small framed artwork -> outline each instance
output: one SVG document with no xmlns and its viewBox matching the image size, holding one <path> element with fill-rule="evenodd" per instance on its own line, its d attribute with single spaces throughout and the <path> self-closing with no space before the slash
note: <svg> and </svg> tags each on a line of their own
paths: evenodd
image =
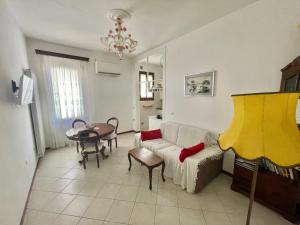
<svg viewBox="0 0 300 225">
<path fill-rule="evenodd" d="M 184 95 L 187 96 L 214 96 L 214 89 L 215 77 L 216 71 L 209 71 L 211 72 L 199 73 L 201 74 L 186 75 L 185 77 L 184 86 Z"/>
</svg>

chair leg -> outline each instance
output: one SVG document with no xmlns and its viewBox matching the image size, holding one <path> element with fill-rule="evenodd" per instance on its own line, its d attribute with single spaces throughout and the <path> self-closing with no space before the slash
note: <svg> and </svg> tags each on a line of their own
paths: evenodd
<svg viewBox="0 0 300 225">
<path fill-rule="evenodd" d="M 79 151 L 79 142 L 76 142 L 76 148 L 78 154 Z"/>
<path fill-rule="evenodd" d="M 100 151 L 100 152 L 102 156 L 103 160 L 109 156 L 104 154 L 105 148 L 105 146 L 103 146 L 101 150 Z"/>
<path fill-rule="evenodd" d="M 97 152 L 96 156 L 97 164 L 98 169 L 99 167 L 99 154 Z"/>
<path fill-rule="evenodd" d="M 110 148 L 110 152 L 112 152 L 112 140 L 109 140 L 110 144 L 109 143 Z"/>
<path fill-rule="evenodd" d="M 84 154 L 82 161 L 84 169 L 86 169 L 86 165 L 85 158 L 86 158 Z"/>
<path fill-rule="evenodd" d="M 115 138 L 116 149 L 118 147 L 117 140 L 117 138 Z"/>
</svg>

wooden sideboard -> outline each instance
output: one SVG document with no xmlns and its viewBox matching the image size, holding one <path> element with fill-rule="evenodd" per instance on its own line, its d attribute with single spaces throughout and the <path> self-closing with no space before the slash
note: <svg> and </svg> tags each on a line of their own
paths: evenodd
<svg viewBox="0 0 300 225">
<path fill-rule="evenodd" d="M 277 212 L 290 221 L 294 223 L 300 221 L 300 174 L 299 170 L 293 169 L 292 171 L 294 175 L 293 179 L 284 176 L 263 168 L 261 167 L 258 173 L 255 197 L 256 201 Z M 249 196 L 254 168 L 251 162 L 243 161 L 236 157 L 234 166 L 233 179 L 231 189 Z M 285 67 L 282 70 L 282 77 L 280 91 L 283 92 L 289 92 L 300 91 L 300 56 L 299 56 Z M 298 124 L 299 130 L 300 128 L 300 124 Z"/>
<path fill-rule="evenodd" d="M 293 170 L 295 176 L 297 176 L 294 180 L 264 169 L 260 168 L 258 173 L 256 189 L 255 196 L 255 201 L 256 201 L 277 212 L 285 218 L 290 221 L 294 223 L 299 221 L 300 211 L 300 181 L 299 183 L 300 172 L 294 169 Z M 238 162 L 238 158 L 236 158 L 234 167 L 233 180 L 231 187 L 232 190 L 239 192 L 248 196 L 250 192 L 253 173 L 254 165 L 252 169 L 248 164 L 245 164 Z"/>
</svg>

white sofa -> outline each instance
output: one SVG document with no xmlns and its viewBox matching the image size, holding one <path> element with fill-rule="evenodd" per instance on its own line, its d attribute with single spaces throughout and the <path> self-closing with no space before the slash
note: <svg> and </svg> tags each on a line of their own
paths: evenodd
<svg viewBox="0 0 300 225">
<path fill-rule="evenodd" d="M 162 139 L 158 139 L 145 141 L 141 141 L 140 137 L 140 133 L 136 134 L 135 139 L 135 143 L 136 147 L 143 147 L 153 152 L 163 158 L 166 164 L 165 172 L 165 176 L 173 179 L 174 183 L 179 185 L 188 192 L 198 192 L 217 175 L 221 172 L 222 168 L 223 154 L 217 143 L 218 135 L 207 130 L 173 122 L 166 122 L 161 124 Z M 182 148 L 192 146 L 200 143 L 205 142 L 205 149 L 194 155 L 186 158 L 182 164 L 179 160 L 179 156 Z"/>
</svg>

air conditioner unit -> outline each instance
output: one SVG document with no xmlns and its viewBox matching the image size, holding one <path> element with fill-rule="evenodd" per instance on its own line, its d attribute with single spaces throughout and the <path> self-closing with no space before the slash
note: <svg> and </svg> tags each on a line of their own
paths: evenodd
<svg viewBox="0 0 300 225">
<path fill-rule="evenodd" d="M 100 61 L 95 60 L 95 73 L 100 75 L 115 76 L 119 76 L 121 73 L 121 67 L 120 63 L 116 63 Z"/>
</svg>

